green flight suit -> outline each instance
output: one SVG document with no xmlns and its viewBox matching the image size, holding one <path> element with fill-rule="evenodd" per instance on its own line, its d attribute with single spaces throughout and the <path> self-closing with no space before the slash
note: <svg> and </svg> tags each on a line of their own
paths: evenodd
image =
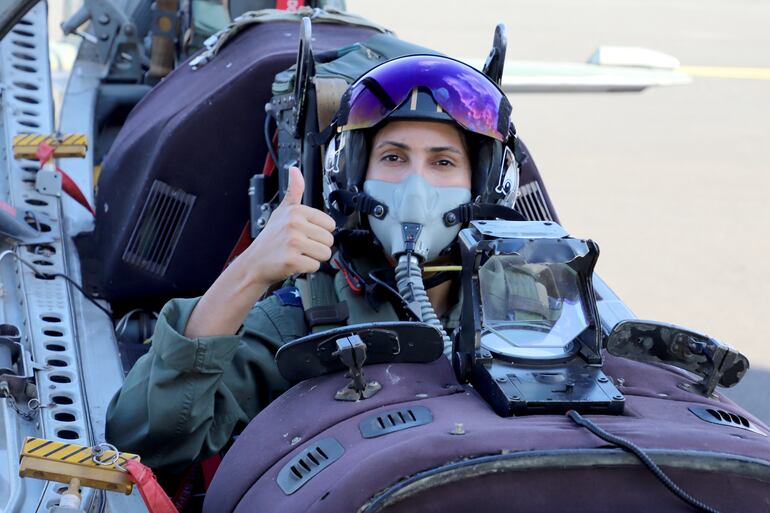
<svg viewBox="0 0 770 513">
<path fill-rule="evenodd" d="M 226 445 L 237 428 L 244 425 L 290 385 L 279 375 L 273 356 L 281 345 L 307 334 L 309 330 L 301 307 L 282 304 L 277 296 L 271 295 L 254 305 L 237 335 L 188 339 L 181 334 L 198 299 L 175 299 L 166 304 L 160 314 L 155 330 L 150 351 L 136 362 L 108 407 L 106 438 L 121 450 L 137 453 L 150 467 L 170 472 L 178 471 L 221 450 Z M 340 272 L 334 278 L 334 286 L 338 299 L 348 302 L 349 315 L 348 324 L 398 319 L 390 303 L 382 304 L 378 311 L 373 310 L 363 297 L 353 293 Z M 449 313 L 445 323 L 448 329 L 456 327 L 459 322 L 460 307 L 454 307 Z"/>
</svg>

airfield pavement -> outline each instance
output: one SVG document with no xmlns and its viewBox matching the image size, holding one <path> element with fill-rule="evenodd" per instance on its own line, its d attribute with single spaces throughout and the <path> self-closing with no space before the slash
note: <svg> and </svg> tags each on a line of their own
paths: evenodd
<svg viewBox="0 0 770 513">
<path fill-rule="evenodd" d="M 642 46 L 673 55 L 685 66 L 705 66 L 714 77 L 694 76 L 690 85 L 651 90 L 638 94 L 524 94 L 511 96 L 517 128 L 533 154 L 564 226 L 573 234 L 597 240 L 602 250 L 597 271 L 638 316 L 691 327 L 732 345 L 751 358 L 752 368 L 742 383 L 725 393 L 770 424 L 770 211 L 770 30 L 770 3 L 746 0 L 607 0 L 575 3 L 568 0 L 490 1 L 391 1 L 348 0 L 348 9 L 389 27 L 403 38 L 462 59 L 483 59 L 488 51 L 496 22 L 506 22 L 509 40 L 508 59 L 584 62 L 599 45 Z M 738 72 L 751 78 L 729 78 L 738 67 Z"/>
</svg>

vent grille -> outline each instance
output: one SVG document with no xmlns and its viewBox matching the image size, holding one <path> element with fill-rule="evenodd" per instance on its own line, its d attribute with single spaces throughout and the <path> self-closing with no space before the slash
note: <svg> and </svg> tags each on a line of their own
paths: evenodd
<svg viewBox="0 0 770 513">
<path fill-rule="evenodd" d="M 130 238 L 122 258 L 127 263 L 161 276 L 165 274 L 190 212 L 195 201 L 195 196 L 156 180 L 152 185 L 139 219 Z"/>
<path fill-rule="evenodd" d="M 520 211 L 529 221 L 554 221 L 551 213 L 548 207 L 541 189 L 537 180 L 520 186 L 519 190 L 520 194 L 516 202 L 516 209 Z"/>
<path fill-rule="evenodd" d="M 764 436 L 768 436 L 755 426 L 746 418 L 740 415 L 720 409 L 711 408 L 707 408 L 699 406 L 693 406 L 688 409 L 694 414 L 704 421 L 716 424 L 739 428 L 751 431 Z"/>
<path fill-rule="evenodd" d="M 326 438 L 317 441 L 289 461 L 279 472 L 277 478 L 277 484 L 287 496 L 294 493 L 311 479 L 342 456 L 345 450 L 335 438 Z"/>
<path fill-rule="evenodd" d="M 433 419 L 431 412 L 428 408 L 421 406 L 415 406 L 411 407 L 389 410 L 365 419 L 358 425 L 363 438 L 373 438 L 385 435 L 394 432 L 430 423 Z"/>
</svg>

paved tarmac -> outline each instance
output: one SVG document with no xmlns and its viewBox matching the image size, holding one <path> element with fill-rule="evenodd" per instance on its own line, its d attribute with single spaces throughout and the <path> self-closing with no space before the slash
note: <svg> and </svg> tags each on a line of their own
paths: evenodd
<svg viewBox="0 0 770 513">
<path fill-rule="evenodd" d="M 691 85 L 653 90 L 639 94 L 519 95 L 512 97 L 515 123 L 535 158 L 564 226 L 573 234 L 593 238 L 603 249 L 597 270 L 639 317 L 664 321 L 693 328 L 733 345 L 749 357 L 753 366 L 743 383 L 726 393 L 770 424 L 770 339 L 766 328 L 770 315 L 770 213 L 770 3 L 746 0 L 609 0 L 577 3 L 567 0 L 422 2 L 394 0 L 385 3 L 360 0 L 348 0 L 348 10 L 368 17 L 396 31 L 400 37 L 461 58 L 483 59 L 488 51 L 496 22 L 506 22 L 509 38 L 508 59 L 584 62 L 599 45 L 642 46 L 670 54 L 698 73 Z"/>
</svg>

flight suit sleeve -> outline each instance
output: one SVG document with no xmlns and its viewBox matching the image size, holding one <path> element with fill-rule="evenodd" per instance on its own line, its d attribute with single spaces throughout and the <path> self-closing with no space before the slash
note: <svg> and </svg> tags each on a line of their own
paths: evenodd
<svg viewBox="0 0 770 513">
<path fill-rule="evenodd" d="M 272 296 L 254 305 L 238 335 L 189 338 L 181 334 L 198 299 L 175 299 L 166 304 L 159 316 L 149 352 L 137 361 L 109 405 L 107 416 L 106 439 L 122 450 L 137 453 L 152 468 L 168 471 L 177 471 L 220 450 L 226 445 L 239 423 L 244 425 L 275 397 L 288 387 L 275 366 L 273 353 L 283 344 L 307 333 L 302 307 L 283 306 Z"/>
</svg>

